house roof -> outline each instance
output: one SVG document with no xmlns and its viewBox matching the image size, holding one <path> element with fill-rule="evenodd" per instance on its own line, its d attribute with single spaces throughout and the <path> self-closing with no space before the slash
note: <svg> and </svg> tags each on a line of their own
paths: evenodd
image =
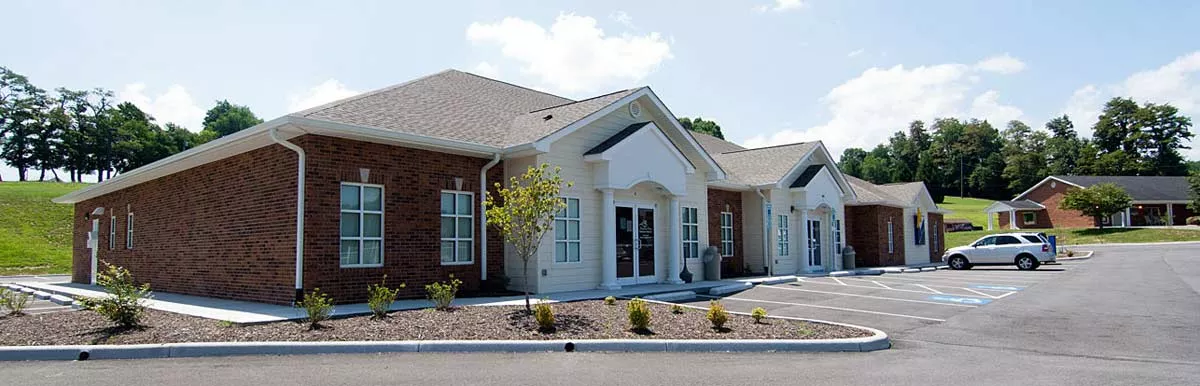
<svg viewBox="0 0 1200 386">
<path fill-rule="evenodd" d="M 712 155 L 713 159 L 724 169 L 727 175 L 727 183 L 753 186 L 777 183 L 781 180 L 808 154 L 818 147 L 820 142 L 808 142 L 752 149 L 738 150 Z"/>
<path fill-rule="evenodd" d="M 707 134 L 696 132 L 690 132 L 705 151 L 711 154 L 718 154 L 742 150 L 746 150 L 746 148 L 736 144 Z"/>
<path fill-rule="evenodd" d="M 789 187 L 794 188 L 806 187 L 811 180 L 824 168 L 825 164 L 815 164 L 807 167 L 797 178 Z"/>
<path fill-rule="evenodd" d="M 1189 188 L 1186 177 L 1181 176 L 1056 176 L 1050 177 L 1084 188 L 1103 183 L 1113 183 L 1121 187 L 1136 201 L 1189 201 Z"/>
<path fill-rule="evenodd" d="M 649 121 L 632 124 L 630 125 L 584 153 L 584 155 L 600 154 L 614 146 L 650 123 Z"/>
<path fill-rule="evenodd" d="M 865 204 L 875 204 L 902 207 L 911 207 L 919 200 L 921 195 L 927 192 L 924 182 L 917 182 L 895 183 L 878 185 L 847 174 L 845 177 L 858 197 L 858 203 Z M 947 212 L 939 208 L 937 211 L 931 210 L 931 212 L 942 213 Z"/>
<path fill-rule="evenodd" d="M 1046 208 L 1041 204 L 1030 200 L 1024 199 L 1023 200 L 1001 201 L 997 201 L 985 208 L 984 212 L 991 213 L 1015 210 L 1040 210 Z"/>
</svg>

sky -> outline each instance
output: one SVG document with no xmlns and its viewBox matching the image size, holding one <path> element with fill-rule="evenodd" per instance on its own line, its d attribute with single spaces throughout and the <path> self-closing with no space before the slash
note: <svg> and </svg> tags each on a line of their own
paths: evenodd
<svg viewBox="0 0 1200 386">
<path fill-rule="evenodd" d="M 173 1 L 9 1 L 5 6 L 7 38 L 0 52 L 0 65 L 25 75 L 41 88 L 108 89 L 145 110 L 161 123 L 174 122 L 198 132 L 205 111 L 221 98 L 246 105 L 265 119 L 453 68 L 577 99 L 648 84 L 677 116 L 701 117 L 719 122 L 728 140 L 752 147 L 821 139 L 835 155 L 848 147 L 872 148 L 914 119 L 950 117 L 987 119 L 998 126 L 1015 118 L 1040 129 L 1049 118 L 1067 113 L 1086 137 L 1104 102 L 1115 96 L 1130 96 L 1141 102 L 1170 103 L 1194 118 L 1200 114 L 1200 1 L 876 1 L 862 0 L 630 1 Z M 15 169 L 0 165 L 0 177 L 15 180 Z M 1200 146 L 1185 152 L 1190 159 L 1200 159 Z"/>
</svg>

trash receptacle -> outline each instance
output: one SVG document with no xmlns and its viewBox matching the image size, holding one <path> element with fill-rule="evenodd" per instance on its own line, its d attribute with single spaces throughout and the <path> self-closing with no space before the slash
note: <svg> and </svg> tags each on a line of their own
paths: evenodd
<svg viewBox="0 0 1200 386">
<path fill-rule="evenodd" d="M 1050 250 L 1056 254 L 1058 253 L 1057 244 L 1057 239 L 1056 235 L 1049 235 L 1048 237 L 1048 241 L 1050 246 Z"/>
<path fill-rule="evenodd" d="M 855 264 L 856 252 L 851 246 L 846 245 L 841 252 L 843 259 L 843 270 L 852 270 L 856 268 Z"/>
<path fill-rule="evenodd" d="M 721 275 L 720 271 L 722 260 L 718 247 L 710 246 L 703 252 L 704 274 L 704 280 L 712 281 L 721 279 Z"/>
</svg>

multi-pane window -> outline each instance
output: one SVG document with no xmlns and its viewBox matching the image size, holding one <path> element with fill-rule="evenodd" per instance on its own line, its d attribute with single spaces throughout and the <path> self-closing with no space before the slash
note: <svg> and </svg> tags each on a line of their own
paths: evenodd
<svg viewBox="0 0 1200 386">
<path fill-rule="evenodd" d="M 133 237 L 134 231 L 134 215 L 131 211 L 127 215 L 127 223 L 126 246 L 127 249 L 132 249 L 134 245 Z"/>
<path fill-rule="evenodd" d="M 114 216 L 110 216 L 110 222 L 108 242 L 108 248 L 111 250 L 115 249 L 116 234 L 117 228 L 117 218 L 114 214 Z"/>
<path fill-rule="evenodd" d="M 779 256 L 788 256 L 790 252 L 789 215 L 779 215 L 778 218 L 779 225 L 777 229 L 778 242 L 777 249 Z"/>
<path fill-rule="evenodd" d="M 733 213 L 729 212 L 722 212 L 720 215 L 720 247 L 722 256 L 732 256 L 734 253 L 734 242 Z"/>
<path fill-rule="evenodd" d="M 1036 223 L 1036 213 L 1032 212 L 1026 212 L 1024 213 L 1023 214 L 1023 223 L 1027 225 Z"/>
<path fill-rule="evenodd" d="M 931 225 L 930 233 L 931 245 L 934 251 L 940 251 L 939 242 L 938 235 L 939 237 L 939 227 L 938 229 L 939 224 L 935 221 L 930 221 Z"/>
<path fill-rule="evenodd" d="M 383 218 L 383 186 L 342 182 L 340 204 L 340 263 L 341 267 L 382 266 Z"/>
<path fill-rule="evenodd" d="M 441 264 L 469 264 L 473 262 L 473 192 L 443 191 L 441 195 Z"/>
<path fill-rule="evenodd" d="M 557 212 L 555 219 L 555 262 L 580 262 L 580 231 L 581 219 L 579 203 L 579 199 L 575 198 L 560 198 L 564 203 L 564 207 Z"/>
<path fill-rule="evenodd" d="M 842 252 L 842 237 L 841 220 L 835 218 L 832 222 L 833 224 L 833 238 L 834 248 L 833 253 L 836 255 L 840 255 Z"/>
<path fill-rule="evenodd" d="M 893 255 L 894 251 L 894 231 L 893 222 L 891 218 L 889 218 L 887 224 L 888 253 Z"/>
<path fill-rule="evenodd" d="M 682 233 L 682 253 L 685 258 L 699 258 L 698 215 L 698 209 L 693 207 L 683 207 L 681 215 Z"/>
</svg>

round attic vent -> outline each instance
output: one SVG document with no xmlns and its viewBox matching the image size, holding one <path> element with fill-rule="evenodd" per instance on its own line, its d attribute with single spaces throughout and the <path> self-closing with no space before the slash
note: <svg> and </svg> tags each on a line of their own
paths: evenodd
<svg viewBox="0 0 1200 386">
<path fill-rule="evenodd" d="M 1056 184 L 1057 185 L 1055 181 L 1052 181 L 1050 185 L 1052 189 L 1053 188 L 1056 188 Z"/>
<path fill-rule="evenodd" d="M 628 107 L 629 113 L 634 118 L 640 117 L 642 110 L 639 103 L 635 102 L 631 102 Z"/>
</svg>

